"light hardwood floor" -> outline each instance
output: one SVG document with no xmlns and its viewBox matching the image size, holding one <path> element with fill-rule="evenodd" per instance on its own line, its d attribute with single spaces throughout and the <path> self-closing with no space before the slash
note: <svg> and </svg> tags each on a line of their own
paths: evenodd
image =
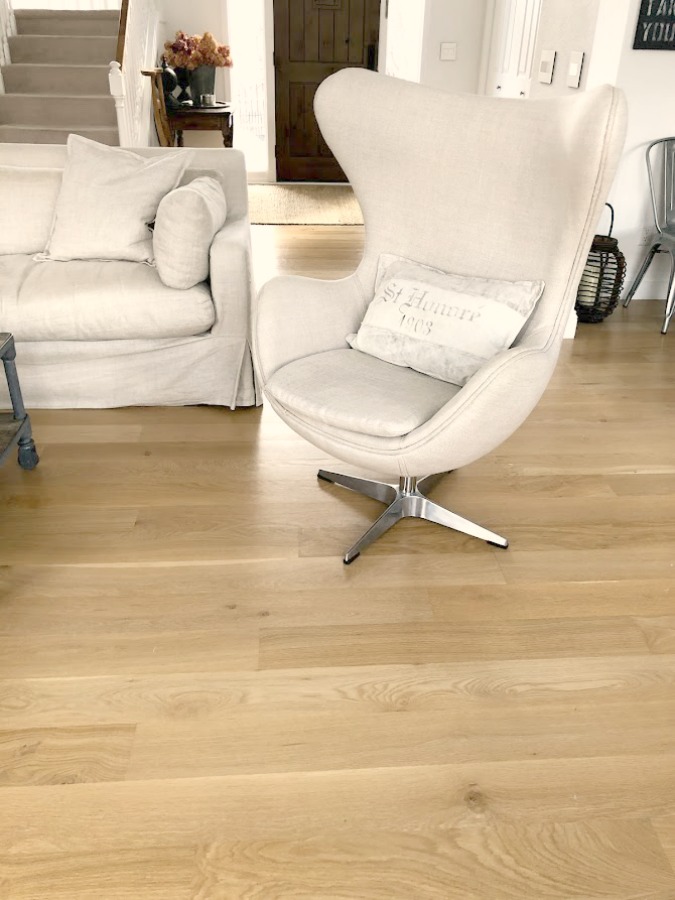
<svg viewBox="0 0 675 900">
<path fill-rule="evenodd" d="M 8 462 L 0 472 L 0 897 L 9 900 L 280 900 L 673 900 L 675 894 L 675 335 L 658 334 L 663 304 L 637 301 L 602 324 L 581 326 L 576 341 L 567 343 L 551 386 L 527 424 L 490 456 L 450 476 L 435 490 L 439 501 L 511 538 L 508 552 L 422 522 L 406 521 L 346 568 L 340 554 L 378 513 L 378 504 L 315 480 L 318 466 L 336 464 L 289 431 L 268 410 L 154 409 L 34 413 L 35 434 L 43 461 L 33 473 Z M 257 228 L 254 236 L 259 278 L 287 270 L 336 277 L 351 270 L 361 251 L 361 228 Z"/>
</svg>

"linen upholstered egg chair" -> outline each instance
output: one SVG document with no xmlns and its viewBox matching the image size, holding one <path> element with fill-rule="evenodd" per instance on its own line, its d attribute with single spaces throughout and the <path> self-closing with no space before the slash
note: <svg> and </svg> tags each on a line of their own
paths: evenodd
<svg viewBox="0 0 675 900">
<path fill-rule="evenodd" d="M 625 102 L 621 93 L 608 85 L 573 97 L 523 101 L 446 93 L 361 69 L 345 69 L 324 80 L 315 97 L 315 113 L 324 137 L 351 182 L 364 214 L 366 240 L 363 258 L 353 275 L 336 281 L 287 276 L 275 278 L 262 287 L 255 305 L 253 327 L 254 355 L 267 401 L 290 427 L 317 447 L 360 470 L 380 473 L 386 481 L 373 481 L 321 470 L 319 476 L 388 504 L 378 521 L 344 554 L 346 564 L 403 516 L 422 517 L 506 548 L 508 540 L 433 503 L 424 494 L 443 474 L 484 457 L 512 434 L 536 406 L 554 369 L 592 237 L 617 165 L 625 133 Z M 507 280 L 544 280 L 544 293 L 514 344 L 487 363 L 461 388 L 351 349 L 345 336 L 356 332 L 373 295 L 378 265 L 382 254 L 405 258 L 445 272 Z"/>
</svg>

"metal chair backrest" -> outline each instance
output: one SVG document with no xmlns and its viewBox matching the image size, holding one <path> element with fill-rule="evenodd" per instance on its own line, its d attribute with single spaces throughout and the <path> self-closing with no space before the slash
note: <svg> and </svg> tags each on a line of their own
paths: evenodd
<svg viewBox="0 0 675 900">
<path fill-rule="evenodd" d="M 659 233 L 668 232 L 675 232 L 675 137 L 668 137 L 656 140 L 650 143 L 646 152 L 646 157 L 655 225 Z M 663 145 L 662 154 L 661 185 L 656 184 L 655 172 L 658 170 L 653 162 L 655 148 L 659 147 Z"/>
</svg>

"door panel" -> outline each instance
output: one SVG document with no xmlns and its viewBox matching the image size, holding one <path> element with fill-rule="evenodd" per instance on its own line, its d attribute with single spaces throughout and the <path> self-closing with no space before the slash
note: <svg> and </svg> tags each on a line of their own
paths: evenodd
<svg viewBox="0 0 675 900">
<path fill-rule="evenodd" d="M 320 134 L 313 112 L 314 95 L 322 80 L 342 68 L 351 66 L 376 68 L 380 13 L 380 0 L 274 0 L 277 179 L 282 180 L 345 181 L 345 176 Z"/>
</svg>

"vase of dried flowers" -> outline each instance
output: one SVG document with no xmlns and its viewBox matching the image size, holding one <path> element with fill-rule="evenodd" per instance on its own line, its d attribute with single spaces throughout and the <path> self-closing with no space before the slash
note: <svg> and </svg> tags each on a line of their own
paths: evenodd
<svg viewBox="0 0 675 900">
<path fill-rule="evenodd" d="M 201 35 L 189 35 L 182 31 L 177 31 L 173 41 L 167 41 L 164 45 L 163 58 L 168 65 L 175 69 L 179 85 L 182 90 L 178 100 L 182 102 L 190 98 L 195 105 L 199 105 L 200 97 L 205 94 L 215 95 L 215 73 L 217 67 L 232 67 L 232 61 L 229 46 L 218 43 L 209 31 Z"/>
<path fill-rule="evenodd" d="M 197 104 L 201 96 L 206 94 L 215 95 L 215 79 L 216 67 L 207 65 L 202 65 L 188 71 L 189 89 L 194 103 Z"/>
</svg>

